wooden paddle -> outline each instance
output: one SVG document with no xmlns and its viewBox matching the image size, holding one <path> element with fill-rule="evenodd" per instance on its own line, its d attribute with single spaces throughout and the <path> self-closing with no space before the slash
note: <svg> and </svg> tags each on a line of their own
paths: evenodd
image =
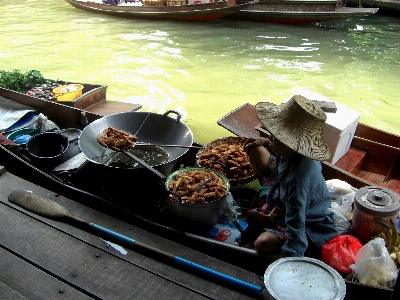
<svg viewBox="0 0 400 300">
<path fill-rule="evenodd" d="M 211 279 L 215 279 L 231 286 L 253 294 L 260 295 L 262 291 L 262 287 L 257 286 L 216 271 L 190 261 L 180 257 L 176 256 L 142 243 L 123 235 L 103 227 L 94 223 L 90 223 L 72 214 L 68 209 L 54 201 L 40 196 L 28 191 L 20 190 L 15 190 L 9 195 L 8 200 L 13 203 L 29 211 L 45 217 L 58 220 L 73 221 L 82 227 L 93 230 L 98 233 L 114 239 L 135 250 L 145 250 L 140 252 L 144 254 L 150 255 L 185 268 L 203 275 Z"/>
</svg>

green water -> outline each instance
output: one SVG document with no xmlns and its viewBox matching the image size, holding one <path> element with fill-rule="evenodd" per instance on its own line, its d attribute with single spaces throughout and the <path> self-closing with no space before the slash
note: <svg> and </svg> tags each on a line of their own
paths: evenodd
<svg viewBox="0 0 400 300">
<path fill-rule="evenodd" d="M 317 24 L 295 25 L 285 25 L 219 20 L 208 22 L 185 22 L 130 20 L 82 11 L 74 8 L 62 0 L 29 0 L 1 4 L 2 17 L 0 21 L 0 69 L 39 70 L 44 77 L 68 81 L 107 85 L 107 99 L 142 104 L 144 111 L 163 113 L 170 109 L 178 110 L 182 114 L 184 122 L 192 129 L 196 141 L 204 143 L 230 134 L 227 130 L 217 125 L 217 120 L 232 110 L 246 102 L 254 104 L 261 101 L 270 101 L 278 104 L 300 90 L 307 89 L 358 110 L 361 114 L 361 122 L 392 132 L 400 134 L 400 87 L 399 83 L 400 68 L 400 19 L 377 14 L 363 18 Z"/>
</svg>

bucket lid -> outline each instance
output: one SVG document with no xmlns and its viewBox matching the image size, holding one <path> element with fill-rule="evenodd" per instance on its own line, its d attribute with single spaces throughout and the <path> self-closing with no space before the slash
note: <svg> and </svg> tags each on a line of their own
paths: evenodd
<svg viewBox="0 0 400 300">
<path fill-rule="evenodd" d="M 367 186 L 358 190 L 355 195 L 355 207 L 360 210 L 368 214 L 371 214 L 377 217 L 386 217 L 396 215 L 400 210 L 400 200 L 399 196 L 390 190 L 382 187 L 376 186 Z"/>
<path fill-rule="evenodd" d="M 346 291 L 346 286 L 344 280 L 337 271 L 321 261 L 316 259 L 305 257 L 289 257 L 280 259 L 269 265 L 265 273 L 264 278 L 265 286 L 272 297 L 277 300 L 313 299 L 336 300 L 340 300 L 344 299 Z"/>
</svg>

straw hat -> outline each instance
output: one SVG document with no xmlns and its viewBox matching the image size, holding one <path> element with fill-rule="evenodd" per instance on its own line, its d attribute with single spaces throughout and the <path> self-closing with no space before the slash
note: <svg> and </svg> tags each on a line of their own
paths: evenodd
<svg viewBox="0 0 400 300">
<path fill-rule="evenodd" d="M 327 144 L 323 139 L 323 132 L 326 116 L 322 109 L 313 102 L 302 96 L 298 95 L 294 95 L 290 100 L 279 105 L 267 102 L 259 102 L 255 107 L 257 116 L 264 127 L 275 137 L 281 142 L 295 151 L 307 157 L 320 161 L 328 160 L 331 156 L 331 152 Z"/>
</svg>

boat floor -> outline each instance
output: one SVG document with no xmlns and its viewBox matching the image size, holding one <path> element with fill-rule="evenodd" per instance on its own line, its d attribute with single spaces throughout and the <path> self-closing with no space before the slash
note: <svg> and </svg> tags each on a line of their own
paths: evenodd
<svg viewBox="0 0 400 300">
<path fill-rule="evenodd" d="M 358 147 L 362 147 L 358 141 L 355 141 L 356 146 L 352 145 L 344 156 L 338 160 L 335 164 L 338 167 L 360 178 L 367 181 L 372 185 L 383 187 L 391 190 L 399 195 L 400 195 L 399 164 L 400 164 L 399 155 L 387 153 L 377 153 L 377 149 L 382 148 L 390 151 L 394 149 L 386 147 L 385 144 L 378 145 L 376 144 L 369 149 L 363 149 Z M 358 139 L 356 135 L 354 139 Z"/>
</svg>

